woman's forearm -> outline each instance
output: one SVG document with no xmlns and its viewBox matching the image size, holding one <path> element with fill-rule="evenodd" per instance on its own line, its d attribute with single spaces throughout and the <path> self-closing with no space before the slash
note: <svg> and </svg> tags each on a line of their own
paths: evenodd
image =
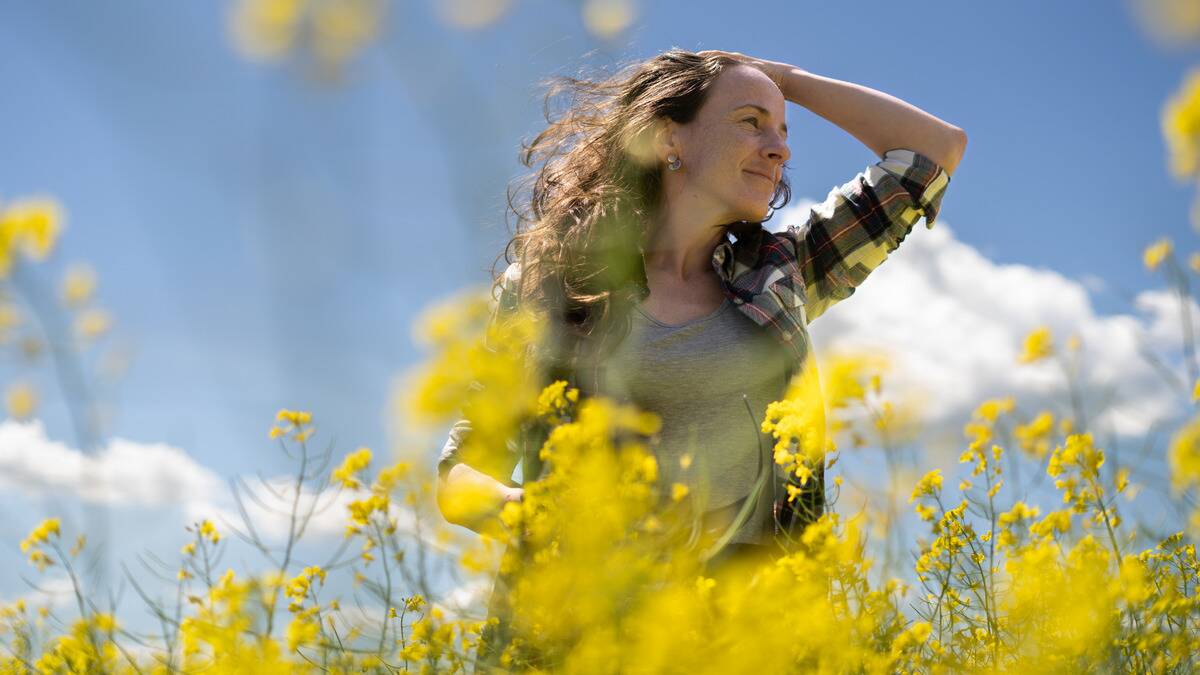
<svg viewBox="0 0 1200 675">
<path fill-rule="evenodd" d="M 800 68 L 789 67 L 782 69 L 779 85 L 786 99 L 806 108 L 845 130 L 881 157 L 888 150 L 896 148 L 909 149 L 929 157 L 952 175 L 966 147 L 966 135 L 963 130 L 889 94 L 861 85 L 813 74 Z"/>
<path fill-rule="evenodd" d="M 483 534 L 498 536 L 503 527 L 498 515 L 507 501 L 520 501 L 523 495 L 522 488 L 508 486 L 489 475 L 479 471 L 464 462 L 453 466 L 438 486 L 437 501 L 443 516 L 447 521 Z"/>
</svg>

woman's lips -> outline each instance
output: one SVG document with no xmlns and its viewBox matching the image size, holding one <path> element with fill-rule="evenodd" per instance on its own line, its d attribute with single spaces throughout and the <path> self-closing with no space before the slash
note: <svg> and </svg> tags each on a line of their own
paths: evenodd
<svg viewBox="0 0 1200 675">
<path fill-rule="evenodd" d="M 745 170 L 745 172 L 753 176 L 760 178 L 769 182 L 774 186 L 774 180 L 762 174 L 754 172 L 749 170 Z"/>
</svg>

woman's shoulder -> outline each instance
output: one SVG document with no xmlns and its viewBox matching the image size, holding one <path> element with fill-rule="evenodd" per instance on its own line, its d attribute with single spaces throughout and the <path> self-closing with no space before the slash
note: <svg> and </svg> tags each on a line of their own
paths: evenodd
<svg viewBox="0 0 1200 675">
<path fill-rule="evenodd" d="M 735 259 L 747 265 L 758 266 L 765 264 L 781 262 L 779 258 L 784 257 L 794 260 L 795 250 L 786 234 L 786 228 L 778 229 L 769 228 L 763 223 L 743 223 L 737 228 L 729 228 L 735 239 L 733 246 Z"/>
</svg>

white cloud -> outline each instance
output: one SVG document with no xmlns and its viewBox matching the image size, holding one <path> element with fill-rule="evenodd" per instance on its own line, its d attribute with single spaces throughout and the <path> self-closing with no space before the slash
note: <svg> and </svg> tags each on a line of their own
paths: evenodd
<svg viewBox="0 0 1200 675">
<path fill-rule="evenodd" d="M 180 507 L 187 524 L 206 518 L 245 530 L 231 490 L 215 472 L 201 464 L 182 449 L 161 443 L 143 443 L 117 438 L 93 456 L 48 438 L 42 421 L 21 422 L 10 420 L 0 422 L 0 491 L 15 491 L 29 498 L 69 496 L 85 503 L 117 507 Z M 258 533 L 269 543 L 284 541 L 289 530 L 291 499 L 295 484 L 295 476 L 278 476 L 265 481 L 247 478 L 244 505 Z M 329 488 L 317 493 L 305 485 L 300 497 L 302 511 L 316 499 L 317 507 L 304 533 L 304 539 L 343 537 L 347 523 L 347 504 L 363 495 Z M 412 508 L 401 508 L 393 503 L 390 513 L 397 521 L 400 532 L 419 536 L 430 549 L 442 552 L 453 540 L 438 542 L 437 530 L 446 526 L 427 517 L 418 529 Z"/>
<path fill-rule="evenodd" d="M 290 513 L 295 487 L 295 476 L 279 476 L 263 480 L 246 481 L 242 502 L 257 534 L 269 543 L 285 542 L 292 525 Z M 349 523 L 347 506 L 352 502 L 367 497 L 366 491 L 338 490 L 332 486 L 317 492 L 306 486 L 301 491 L 297 511 L 302 515 L 312 508 L 312 515 L 303 533 L 304 539 L 343 537 Z M 396 520 L 398 532 L 419 537 L 429 551 L 445 552 L 451 540 L 443 542 L 436 539 L 437 529 L 444 526 L 439 515 L 436 522 L 431 522 L 429 516 L 418 526 L 414 509 L 398 507 L 395 492 L 388 513 Z M 218 498 L 188 503 L 186 509 L 190 522 L 208 518 L 227 527 L 232 525 L 245 532 L 244 521 L 237 509 L 232 493 L 225 491 Z"/>
<path fill-rule="evenodd" d="M 23 422 L 8 420 L 0 423 L 0 488 L 16 490 L 28 496 L 71 494 L 86 502 L 112 505 L 157 506 L 209 498 L 221 488 L 221 481 L 215 473 L 199 464 L 181 449 L 160 443 L 145 444 L 123 439 L 114 439 L 96 455 L 90 456 L 47 437 L 43 424 L 38 420 Z"/>
<path fill-rule="evenodd" d="M 1050 270 L 1021 265 L 995 263 L 954 237 L 954 230 L 941 218 L 931 231 L 922 222 L 850 298 L 830 309 L 809 327 L 819 355 L 852 348 L 888 355 L 894 366 L 887 381 L 897 395 L 920 397 L 928 431 L 921 444 L 948 449 L 961 445 L 961 427 L 973 408 L 988 397 L 1012 395 L 1022 407 L 1057 405 L 1066 414 L 1066 380 L 1058 361 L 1017 365 L 1025 335 L 1040 324 L 1049 326 L 1061 351 L 1071 333 L 1080 335 L 1084 397 L 1094 416 L 1099 410 L 1108 387 L 1116 395 L 1093 425 L 1126 436 L 1145 433 L 1156 421 L 1182 413 L 1180 392 L 1167 386 L 1139 351 L 1145 347 L 1164 358 L 1174 372 L 1183 373 L 1180 361 L 1181 332 L 1177 299 L 1168 291 L 1145 291 L 1134 302 L 1136 314 L 1096 315 L 1088 292 L 1104 286 L 1096 279 L 1077 281 Z M 799 205 L 781 212 L 778 227 L 806 220 L 808 207 Z M 1200 318 L 1200 308 L 1191 303 L 1192 318 Z"/>
<path fill-rule="evenodd" d="M 60 574 L 40 579 L 35 586 L 27 591 L 13 597 L 9 600 L 0 600 L 0 606 L 11 606 L 23 601 L 28 609 L 46 607 L 53 611 L 67 609 L 75 606 L 74 586 L 69 576 L 65 574 Z"/>
</svg>

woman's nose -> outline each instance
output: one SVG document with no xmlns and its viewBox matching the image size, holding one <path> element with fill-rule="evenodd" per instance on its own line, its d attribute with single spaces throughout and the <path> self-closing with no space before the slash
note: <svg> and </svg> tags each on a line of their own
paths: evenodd
<svg viewBox="0 0 1200 675">
<path fill-rule="evenodd" d="M 785 138 L 778 134 L 773 137 L 773 142 L 769 144 L 766 149 L 767 155 L 773 159 L 787 161 L 790 157 L 790 149 Z"/>
</svg>

